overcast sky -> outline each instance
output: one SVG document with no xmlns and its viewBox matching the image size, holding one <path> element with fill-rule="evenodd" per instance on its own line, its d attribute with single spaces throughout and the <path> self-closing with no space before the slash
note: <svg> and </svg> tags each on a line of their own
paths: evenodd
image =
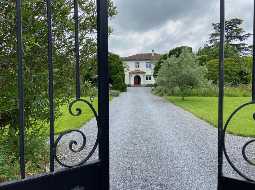
<svg viewBox="0 0 255 190">
<path fill-rule="evenodd" d="M 122 56 L 126 56 L 138 53 L 144 53 L 149 52 L 153 49 L 158 53 L 164 53 L 177 46 L 186 45 L 193 47 L 194 51 L 205 44 L 211 31 L 212 31 L 211 23 L 219 21 L 219 0 L 112 0 L 114 1 L 119 14 L 110 20 L 110 25 L 113 29 L 113 33 L 110 37 L 109 45 L 110 51 L 118 54 Z M 253 12 L 253 0 L 226 0 L 226 18 L 237 17 L 244 19 L 243 26 L 247 32 L 252 32 Z"/>
</svg>

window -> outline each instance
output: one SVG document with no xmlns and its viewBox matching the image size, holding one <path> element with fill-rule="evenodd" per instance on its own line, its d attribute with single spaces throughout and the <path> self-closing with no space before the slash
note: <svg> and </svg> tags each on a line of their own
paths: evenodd
<svg viewBox="0 0 255 190">
<path fill-rule="evenodd" d="M 151 63 L 149 62 L 146 63 L 146 68 L 151 68 Z"/>
<path fill-rule="evenodd" d="M 151 80 L 151 75 L 146 75 L 146 80 Z"/>
<path fill-rule="evenodd" d="M 139 68 L 140 64 L 139 66 L 139 62 L 136 62 L 135 64 L 135 68 Z"/>
</svg>

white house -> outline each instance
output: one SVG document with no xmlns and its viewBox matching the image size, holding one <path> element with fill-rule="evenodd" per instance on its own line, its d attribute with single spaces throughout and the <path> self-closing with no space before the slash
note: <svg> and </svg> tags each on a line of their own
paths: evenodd
<svg viewBox="0 0 255 190">
<path fill-rule="evenodd" d="M 154 53 L 154 51 L 151 52 L 153 53 L 147 53 L 137 54 L 122 58 L 123 62 L 124 62 L 125 72 L 125 83 L 130 86 L 149 86 L 154 84 L 155 82 L 153 75 L 155 64 L 159 59 L 160 58 L 160 54 Z"/>
</svg>

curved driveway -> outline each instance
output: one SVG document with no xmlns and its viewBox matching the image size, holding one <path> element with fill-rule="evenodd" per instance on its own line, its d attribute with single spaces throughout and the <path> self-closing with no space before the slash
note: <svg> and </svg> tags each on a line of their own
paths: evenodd
<svg viewBox="0 0 255 190">
<path fill-rule="evenodd" d="M 203 189 L 208 190 L 216 189 L 217 151 L 216 130 L 203 121 L 197 119 L 189 113 L 150 93 L 150 88 L 129 88 L 127 93 L 123 93 L 119 98 L 114 99 L 111 105 L 110 129 L 111 171 L 111 189 L 136 190 L 145 189 L 151 190 L 162 189 L 177 189 L 184 190 Z"/>
<path fill-rule="evenodd" d="M 110 105 L 110 158 L 111 190 L 169 190 L 216 190 L 217 182 L 217 129 L 180 108 L 175 106 L 162 98 L 152 95 L 149 88 L 128 88 L 128 91 L 113 99 Z M 226 147 L 234 163 L 244 171 L 251 175 L 255 175 L 254 168 L 250 167 L 242 158 L 241 151 L 242 146 L 248 139 L 240 137 L 235 137 L 231 135 L 226 135 Z M 66 137 L 63 143 L 62 154 L 64 160 L 68 160 L 73 163 L 79 161 L 87 153 L 81 152 L 78 156 L 67 152 L 68 143 L 75 138 L 78 138 L 73 134 Z M 81 129 L 87 136 L 88 146 L 91 146 L 96 138 L 95 118 L 89 122 Z M 224 169 L 224 174 L 238 177 L 226 163 Z M 96 158 L 96 153 L 91 159 Z M 210 108 L 208 108 L 208 114 L 210 114 Z M 250 152 L 255 154 L 253 150 Z"/>
<path fill-rule="evenodd" d="M 162 98 L 152 95 L 149 88 L 129 88 L 128 91 L 112 101 L 110 108 L 110 159 L 111 181 L 111 189 L 116 190 L 139 190 L 143 189 L 154 190 L 160 189 L 164 190 L 168 189 L 175 190 L 216 190 L 217 182 L 217 129 L 180 108 L 175 106 Z M 245 174 L 255 175 L 255 169 L 251 167 L 242 159 L 241 150 L 242 146 L 248 139 L 240 137 L 235 137 L 231 135 L 226 135 L 226 146 L 231 158 L 233 158 L 233 163 L 237 164 Z M 224 173 L 233 177 L 238 177 L 228 164 L 224 164 Z M 210 114 L 210 108 L 208 108 L 208 114 Z"/>
</svg>

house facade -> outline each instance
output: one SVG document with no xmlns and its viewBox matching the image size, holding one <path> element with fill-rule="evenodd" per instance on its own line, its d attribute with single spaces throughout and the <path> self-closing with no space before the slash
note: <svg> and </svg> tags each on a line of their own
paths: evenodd
<svg viewBox="0 0 255 190">
<path fill-rule="evenodd" d="M 129 86 L 149 86 L 155 84 L 155 80 L 153 76 L 153 75 L 155 64 L 159 59 L 160 58 L 160 54 L 154 53 L 154 51 L 151 52 L 153 53 L 147 53 L 137 54 L 122 58 L 123 62 L 124 62 L 125 72 L 125 83 Z"/>
</svg>

